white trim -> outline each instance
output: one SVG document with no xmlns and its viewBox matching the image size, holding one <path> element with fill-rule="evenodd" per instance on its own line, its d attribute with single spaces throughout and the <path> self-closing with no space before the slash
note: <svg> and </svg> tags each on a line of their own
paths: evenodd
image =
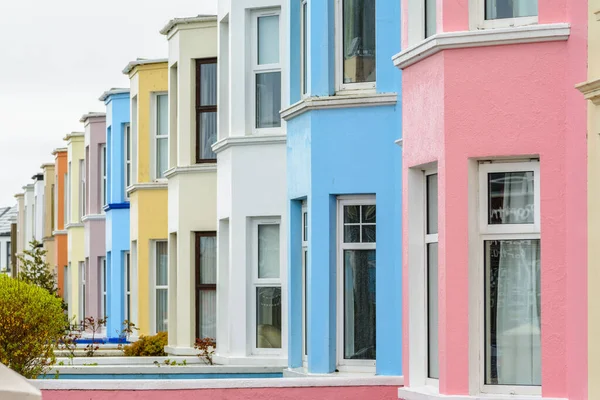
<svg viewBox="0 0 600 400">
<path fill-rule="evenodd" d="M 596 105 L 600 105 L 600 79 L 596 79 L 588 82 L 581 83 L 575 86 L 580 92 L 584 94 L 585 98 L 592 101 Z M 600 16 L 600 10 L 598 15 Z"/>
<path fill-rule="evenodd" d="M 302 292 L 301 296 L 302 306 L 301 304 L 302 312 L 302 348 L 301 355 L 303 368 L 308 368 L 307 339 L 307 333 L 308 329 L 307 325 L 308 321 L 307 316 L 307 292 L 308 262 L 309 240 L 310 234 L 309 236 L 308 229 L 309 226 L 308 219 L 307 203 L 305 199 L 302 203 L 301 212 L 301 221 L 302 263 Z"/>
<path fill-rule="evenodd" d="M 344 358 L 344 277 L 343 264 L 344 260 L 343 253 L 344 250 L 376 250 L 376 243 L 344 243 L 343 239 L 344 235 L 343 230 L 344 226 L 343 213 L 344 206 L 351 205 L 376 205 L 376 199 L 374 195 L 352 195 L 348 196 L 337 196 L 337 203 L 336 244 L 336 266 L 337 286 L 336 301 L 337 305 L 336 338 L 336 364 L 339 371 L 372 372 L 375 370 L 376 360 L 353 360 Z M 359 225 L 362 226 L 362 220 Z"/>
<path fill-rule="evenodd" d="M 106 217 L 105 214 L 88 214 L 83 217 L 82 217 L 81 221 L 82 223 L 84 222 L 98 220 L 105 220 Z"/>
<path fill-rule="evenodd" d="M 132 302 L 133 283 L 131 278 L 132 274 L 131 254 L 130 251 L 124 251 L 118 256 L 123 258 L 123 289 L 124 297 L 123 310 L 124 320 L 129 320 L 127 321 L 132 322 L 131 317 L 133 307 Z M 127 306 L 128 304 L 128 294 L 129 296 L 129 312 Z M 129 275 L 127 270 L 129 266 Z M 129 289 L 126 287 L 129 286 Z"/>
<path fill-rule="evenodd" d="M 278 145 L 282 144 L 285 145 L 287 139 L 286 135 L 262 135 L 260 136 L 241 136 L 235 137 L 235 136 L 223 138 L 212 145 L 213 152 L 218 153 L 235 146 L 267 145 Z"/>
<path fill-rule="evenodd" d="M 168 313 L 169 309 L 168 300 L 168 280 L 169 282 L 168 263 L 167 266 L 167 285 L 157 285 L 156 280 L 157 268 L 158 264 L 157 255 L 158 243 L 166 243 L 167 255 L 168 260 L 168 239 L 157 239 L 155 240 L 150 240 L 150 245 L 149 247 L 151 252 L 149 260 L 150 260 L 150 294 L 150 331 L 152 334 L 156 334 L 160 331 L 157 330 L 158 322 L 156 318 L 156 314 L 157 310 L 156 303 L 157 298 L 156 294 L 158 290 L 167 290 L 167 322 L 168 320 Z M 167 326 L 168 328 L 168 321 Z"/>
<path fill-rule="evenodd" d="M 287 121 L 306 112 L 314 110 L 344 108 L 374 106 L 396 105 L 398 98 L 397 93 L 375 93 L 361 92 L 363 93 L 345 94 L 341 94 L 334 96 L 312 97 L 306 97 L 286 108 L 281 110 L 281 117 Z"/>
<path fill-rule="evenodd" d="M 189 174 L 216 172 L 217 170 L 217 163 L 204 163 L 202 164 L 198 164 L 187 166 L 172 167 L 165 172 L 165 178 L 169 179 L 174 177 L 178 175 Z"/>
<path fill-rule="evenodd" d="M 433 378 L 429 376 L 429 310 L 429 261 L 428 244 L 439 244 L 439 233 L 428 234 L 428 217 L 429 213 L 428 192 L 428 177 L 435 175 L 439 178 L 436 164 L 436 168 L 423 171 L 423 175 L 421 183 L 423 186 L 422 190 L 423 224 L 423 245 L 422 250 L 424 262 L 422 266 L 424 273 L 424 309 L 425 313 L 424 326 L 425 337 L 426 346 L 424 347 L 425 353 L 425 361 L 424 380 L 426 385 L 435 387 L 439 387 L 439 378 Z M 436 205 L 438 206 L 437 215 L 439 215 L 439 200 L 436 200 Z M 439 261 L 437 266 L 438 274 L 437 278 L 439 283 Z M 436 189 L 439 195 L 439 180 Z M 439 231 L 439 217 L 436 223 Z M 439 350 L 438 352 L 438 373 L 439 371 Z M 438 309 L 438 328 L 439 326 L 439 307 Z M 439 285 L 438 287 L 438 297 L 439 295 Z M 439 259 L 439 251 L 438 253 L 438 261 Z"/>
<path fill-rule="evenodd" d="M 84 227 L 84 224 L 82 223 L 69 223 L 64 225 L 66 230 L 73 228 Z"/>
<path fill-rule="evenodd" d="M 165 181 L 160 181 L 156 182 L 151 182 L 137 183 L 130 185 L 132 186 L 127 187 L 127 193 L 130 195 L 135 192 L 139 190 L 155 190 L 168 189 L 168 183 Z"/>
<path fill-rule="evenodd" d="M 565 398 L 555 398 L 524 395 L 503 395 L 499 394 L 493 395 L 488 394 L 474 395 L 451 395 L 439 394 L 436 388 L 428 387 L 430 386 L 420 387 L 414 387 L 402 387 L 398 389 L 398 397 L 404 400 L 569 400 Z"/>
<path fill-rule="evenodd" d="M 107 315 L 107 311 L 105 305 L 107 306 L 108 304 L 107 292 L 106 283 L 108 282 L 108 278 L 107 261 L 106 256 L 99 257 L 101 277 L 100 275 L 100 288 L 101 298 L 100 305 L 101 311 L 98 319 L 102 318 L 103 320 Z M 104 331 L 106 328 L 104 326 Z"/>
<path fill-rule="evenodd" d="M 345 375 L 344 376 L 324 377 L 281 378 L 277 379 L 269 378 L 239 379 L 208 379 L 186 380 L 69 380 L 40 379 L 28 380 L 32 384 L 41 390 L 164 390 L 187 389 L 230 388 L 258 388 L 313 387 L 344 387 L 367 386 L 398 386 L 403 384 L 403 377 L 374 376 L 368 377 Z M 216 368 L 214 365 L 207 368 Z"/>
<path fill-rule="evenodd" d="M 100 202 L 101 206 L 100 208 L 103 214 L 104 214 L 103 208 L 109 203 L 108 194 L 108 183 L 107 178 L 108 168 L 107 164 L 108 158 L 107 146 L 106 143 L 101 143 L 100 146 Z"/>
<path fill-rule="evenodd" d="M 469 0 L 469 29 L 473 30 L 494 29 L 533 25 L 538 23 L 538 16 L 507 18 L 502 18 L 491 20 L 485 20 L 485 0 Z"/>
<path fill-rule="evenodd" d="M 310 91 L 308 80 L 308 71 L 309 67 L 308 60 L 310 51 L 309 50 L 309 45 L 310 41 L 308 39 L 309 26 L 308 21 L 309 13 L 307 0 L 301 0 L 300 5 L 300 97 L 305 99 Z M 306 46 L 306 53 L 304 50 Z M 307 67 L 305 69 L 305 62 Z M 306 12 L 304 11 L 306 6 Z M 306 92 L 304 89 L 306 86 Z"/>
<path fill-rule="evenodd" d="M 133 182 L 133 145 L 131 125 L 130 123 L 124 124 L 123 135 L 124 146 L 123 150 L 124 176 L 124 185 L 125 191 L 124 198 L 129 200 L 129 193 L 126 188 Z M 128 170 L 129 172 L 129 180 L 128 182 L 127 175 Z M 129 154 L 126 153 L 129 148 Z"/>
<path fill-rule="evenodd" d="M 554 41 L 563 41 L 568 40 L 570 33 L 570 23 L 556 23 L 554 24 L 547 24 L 517 27 L 486 30 L 451 32 L 438 33 L 415 45 L 408 48 L 392 57 L 395 66 L 400 69 L 404 69 L 418 62 L 443 50 L 489 46 Z"/>
<path fill-rule="evenodd" d="M 167 170 L 169 164 L 168 155 L 168 118 L 169 114 L 168 105 L 168 91 L 158 91 L 151 94 L 150 104 L 151 108 L 150 117 L 150 130 L 151 134 L 150 147 L 151 154 L 150 155 L 150 176 L 153 181 L 158 182 L 165 180 L 165 177 L 158 177 L 157 169 L 158 165 L 158 146 L 157 144 L 159 139 L 167 139 Z M 158 125 L 159 111 L 158 109 L 159 105 L 158 98 L 161 96 L 167 96 L 167 109 L 166 113 L 167 121 L 167 132 L 162 135 L 158 135 Z"/>
<path fill-rule="evenodd" d="M 61 235 L 67 235 L 68 233 L 65 228 L 65 230 L 56 230 L 52 232 L 53 237 L 54 236 Z"/>
<path fill-rule="evenodd" d="M 334 10 L 335 20 L 334 24 L 335 28 L 335 35 L 334 39 L 335 43 L 335 56 L 334 54 L 335 62 L 335 87 L 336 93 L 339 92 L 368 91 L 373 92 L 376 88 L 376 80 L 373 82 L 351 83 L 348 84 L 343 82 L 343 12 L 343 0 L 335 0 L 335 12 Z M 378 24 L 374 21 L 375 26 Z"/>
</svg>

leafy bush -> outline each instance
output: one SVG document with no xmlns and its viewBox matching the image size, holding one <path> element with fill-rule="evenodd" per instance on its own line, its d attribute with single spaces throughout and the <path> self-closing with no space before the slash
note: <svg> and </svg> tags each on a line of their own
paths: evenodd
<svg viewBox="0 0 600 400">
<path fill-rule="evenodd" d="M 0 275 L 0 362 L 6 365 L 27 378 L 35 378 L 39 375 L 45 373 L 54 362 L 54 347 L 63 335 L 68 322 L 61 306 L 61 300 L 44 289 L 35 285 Z"/>
<path fill-rule="evenodd" d="M 214 339 L 209 337 L 201 339 L 196 337 L 194 348 L 200 351 L 199 352 L 198 357 L 203 358 L 205 362 L 210 365 L 213 365 L 213 356 L 215 353 L 216 343 Z"/>
<path fill-rule="evenodd" d="M 125 356 L 166 356 L 164 349 L 168 342 L 168 336 L 167 332 L 160 332 L 153 336 L 149 336 L 141 335 L 137 341 L 123 348 Z"/>
</svg>

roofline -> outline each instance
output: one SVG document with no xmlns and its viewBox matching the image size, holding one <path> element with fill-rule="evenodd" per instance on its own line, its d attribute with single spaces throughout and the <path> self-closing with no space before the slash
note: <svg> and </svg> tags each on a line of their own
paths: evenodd
<svg viewBox="0 0 600 400">
<path fill-rule="evenodd" d="M 168 63 L 168 58 L 162 58 L 160 59 L 139 59 L 135 61 L 133 61 L 127 64 L 127 65 L 122 71 L 123 74 L 128 74 L 136 67 L 142 65 L 158 64 L 163 63 Z"/>
<path fill-rule="evenodd" d="M 60 147 L 62 148 L 55 148 L 52 152 L 52 153 L 50 154 L 55 155 L 58 153 L 66 152 L 69 150 L 65 147 Z"/>
<path fill-rule="evenodd" d="M 55 163 L 43 163 L 40 168 L 42 168 L 42 169 L 51 167 L 53 168 L 55 167 Z"/>
<path fill-rule="evenodd" d="M 18 193 L 13 196 L 16 198 L 25 196 L 24 195 L 24 193 Z"/>
<path fill-rule="evenodd" d="M 101 96 L 99 97 L 99 101 L 106 101 L 109 97 L 114 95 L 121 94 L 130 93 L 130 89 L 128 88 L 111 88 L 110 90 L 103 92 Z"/>
<path fill-rule="evenodd" d="M 84 137 L 86 133 L 82 132 L 70 132 L 72 133 L 68 133 L 63 139 L 63 140 L 67 141 L 73 138 Z"/>
<path fill-rule="evenodd" d="M 28 184 L 24 186 L 23 185 L 22 189 L 27 190 L 31 189 L 32 191 L 34 187 L 33 184 Z"/>
<path fill-rule="evenodd" d="M 175 18 L 170 21 L 158 32 L 163 35 L 167 35 L 172 29 L 178 25 L 191 24 L 195 23 L 208 22 L 217 22 L 217 15 L 210 15 L 200 15 L 193 17 Z"/>
<path fill-rule="evenodd" d="M 81 117 L 79 122 L 85 123 L 88 119 L 95 118 L 99 118 L 106 117 L 106 114 L 103 112 L 87 112 L 89 113 L 85 114 Z"/>
</svg>

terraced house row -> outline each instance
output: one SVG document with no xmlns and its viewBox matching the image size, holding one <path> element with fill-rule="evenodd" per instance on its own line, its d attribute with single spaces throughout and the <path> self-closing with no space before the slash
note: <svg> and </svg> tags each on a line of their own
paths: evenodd
<svg viewBox="0 0 600 400">
<path fill-rule="evenodd" d="M 168 330 L 167 354 L 192 355 L 195 338 L 215 337 L 217 364 L 283 366 L 287 376 L 346 374 L 363 377 L 403 376 L 399 399 L 485 399 L 600 399 L 600 351 L 595 339 L 600 332 L 600 316 L 597 305 L 599 214 L 594 207 L 599 200 L 600 0 L 218 0 L 218 14 L 172 19 L 160 32 L 168 42 L 168 58 L 132 60 L 123 70 L 131 85 L 127 88 L 110 88 L 100 96 L 99 110 L 82 116 L 80 132 L 68 133 L 53 157 L 16 196 L 18 211 L 0 209 L 0 269 L 19 271 L 17 259 L 32 238 L 43 244 L 72 318 L 107 316 L 106 340 L 119 342 L 123 320 L 133 321 L 144 335 Z"/>
</svg>

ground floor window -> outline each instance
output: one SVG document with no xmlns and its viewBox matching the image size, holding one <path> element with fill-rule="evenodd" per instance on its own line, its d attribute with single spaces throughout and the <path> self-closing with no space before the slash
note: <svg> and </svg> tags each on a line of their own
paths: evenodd
<svg viewBox="0 0 600 400">
<path fill-rule="evenodd" d="M 155 241 L 155 256 L 154 265 L 155 269 L 154 280 L 155 285 L 154 290 L 155 300 L 154 304 L 155 308 L 155 331 L 160 332 L 167 331 L 168 321 L 168 241 Z"/>
<path fill-rule="evenodd" d="M 306 363 L 308 352 L 307 323 L 308 307 L 307 298 L 308 300 L 307 291 L 307 277 L 308 255 L 308 214 L 306 202 L 305 200 L 302 204 L 302 224 L 301 222 L 302 236 L 302 337 L 303 348 L 302 355 L 303 363 Z"/>
<path fill-rule="evenodd" d="M 526 393 L 525 386 L 541 386 L 541 296 L 540 273 L 541 268 L 539 202 L 539 161 L 517 163 L 480 163 L 480 190 L 479 213 L 483 278 L 483 312 L 484 320 L 482 336 L 484 344 L 483 391 L 519 393 Z"/>
<path fill-rule="evenodd" d="M 101 314 L 103 319 L 106 319 L 107 313 L 107 292 L 106 288 L 107 282 L 107 266 L 106 257 L 100 257 L 101 277 L 101 283 L 102 303 L 102 307 Z"/>
<path fill-rule="evenodd" d="M 376 357 L 376 211 L 375 198 L 371 196 L 348 198 L 340 198 L 338 202 L 338 313 L 338 331 L 342 334 L 338 339 L 338 364 L 343 365 L 373 365 Z"/>
<path fill-rule="evenodd" d="M 427 289 L 426 299 L 427 309 L 427 377 L 431 379 L 439 379 L 438 328 L 439 330 L 438 317 L 438 207 L 438 175 L 434 172 L 425 173 L 425 218 L 426 222 L 425 237 L 425 250 Z"/>
<path fill-rule="evenodd" d="M 79 286 L 79 319 L 83 322 L 85 318 L 86 302 L 86 273 L 85 262 L 79 262 L 79 281 L 80 279 Z"/>
<path fill-rule="evenodd" d="M 131 321 L 131 271 L 130 252 L 124 252 L 124 293 L 125 303 L 124 312 L 125 320 Z"/>
<path fill-rule="evenodd" d="M 280 251 L 280 220 L 267 219 L 253 221 L 253 234 L 254 242 L 252 247 L 253 253 L 252 273 L 253 277 L 253 296 L 255 328 L 255 349 L 259 352 L 269 352 L 269 349 L 280 349 L 282 345 L 282 295 L 280 275 L 281 262 Z"/>
<path fill-rule="evenodd" d="M 216 273 L 217 269 L 216 258 L 216 232 L 213 231 L 209 232 L 197 232 L 195 240 L 196 252 L 196 272 L 195 276 L 196 286 L 196 337 L 201 338 L 216 338 Z"/>
</svg>

